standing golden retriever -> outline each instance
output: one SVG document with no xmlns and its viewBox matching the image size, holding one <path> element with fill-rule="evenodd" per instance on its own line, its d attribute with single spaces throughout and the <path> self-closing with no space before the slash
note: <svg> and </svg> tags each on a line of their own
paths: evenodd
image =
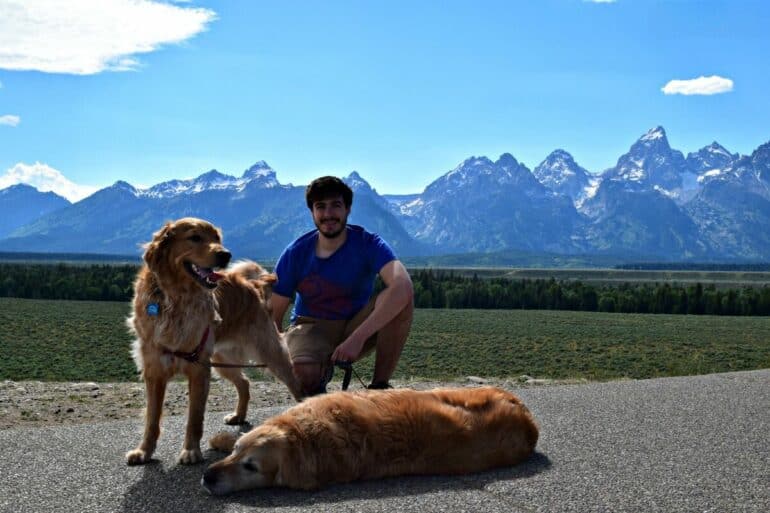
<svg viewBox="0 0 770 513">
<path fill-rule="evenodd" d="M 222 246 L 221 231 L 202 219 L 184 218 L 166 224 L 146 246 L 143 266 L 136 279 L 132 313 L 126 323 L 136 336 L 132 353 L 146 385 L 147 404 L 144 435 L 140 445 L 125 456 L 129 465 L 146 463 L 153 454 L 160 431 L 160 418 L 167 382 L 178 373 L 185 374 L 189 384 L 189 410 L 184 444 L 178 460 L 181 464 L 192 464 L 203 460 L 199 444 L 202 434 L 204 413 L 209 389 L 211 363 L 244 363 L 251 360 L 263 363 L 287 386 L 296 399 L 300 397 L 301 389 L 293 374 L 289 354 L 272 320 L 267 302 L 274 277 L 254 262 L 241 262 L 228 271 L 216 272 L 228 265 L 232 255 Z M 225 419 L 228 424 L 244 422 L 249 398 L 249 383 L 238 368 L 216 368 L 219 374 L 233 382 L 239 394 L 236 411 Z"/>
<path fill-rule="evenodd" d="M 202 477 L 202 484 L 210 493 L 221 494 L 252 488 L 276 486 L 304 489 L 313 489 L 331 483 L 408 474 L 463 474 L 519 463 L 533 454 L 539 432 L 531 414 L 516 396 L 499 388 L 486 387 L 473 389 L 438 389 L 430 391 L 395 390 L 348 393 L 342 392 L 311 398 L 270 419 L 238 439 L 232 433 L 219 433 L 209 442 L 214 449 L 234 452 L 225 459 L 210 466 Z"/>
</svg>

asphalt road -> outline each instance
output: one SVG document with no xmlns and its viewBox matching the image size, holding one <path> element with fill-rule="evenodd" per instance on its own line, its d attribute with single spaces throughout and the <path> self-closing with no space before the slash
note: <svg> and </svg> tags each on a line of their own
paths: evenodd
<svg viewBox="0 0 770 513">
<path fill-rule="evenodd" d="M 143 467 L 127 467 L 122 454 L 137 443 L 141 429 L 139 420 L 75 426 L 0 431 L 0 441 L 6 449 L 0 461 L 0 512 L 131 512 L 208 513 L 277 510 L 285 511 L 436 512 L 459 511 L 476 512 L 770 512 L 770 370 L 703 376 L 565 386 L 527 388 L 517 391 L 535 415 L 542 429 L 537 452 L 525 465 L 462 477 L 402 477 L 337 486 L 313 493 L 279 489 L 247 492 L 223 497 L 210 497 L 199 485 L 204 466 L 182 467 L 174 463 L 183 435 L 183 418 L 166 418 L 155 462 Z M 221 415 L 212 413 L 207 418 L 205 438 L 222 428 Z M 250 412 L 255 423 L 277 412 L 276 408 Z M 207 453 L 208 463 L 222 456 L 217 453 Z"/>
</svg>

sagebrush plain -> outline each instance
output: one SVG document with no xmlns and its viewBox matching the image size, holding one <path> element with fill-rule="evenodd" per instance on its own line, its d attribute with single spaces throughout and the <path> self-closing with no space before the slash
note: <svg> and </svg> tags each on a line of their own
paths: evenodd
<svg viewBox="0 0 770 513">
<path fill-rule="evenodd" d="M 591 380 L 636 379 L 770 368 L 770 317 L 697 316 L 525 310 L 465 310 L 417 309 L 411 334 L 394 378 L 439 379 L 463 378 L 468 376 L 516 378 L 523 375 L 545 379 L 582 379 Z M 0 298 L 0 379 L 56 381 L 135 381 L 139 377 L 128 352 L 131 340 L 125 324 L 130 304 L 121 302 L 60 301 Z M 372 356 L 355 364 L 356 372 L 365 379 L 371 376 Z"/>
</svg>

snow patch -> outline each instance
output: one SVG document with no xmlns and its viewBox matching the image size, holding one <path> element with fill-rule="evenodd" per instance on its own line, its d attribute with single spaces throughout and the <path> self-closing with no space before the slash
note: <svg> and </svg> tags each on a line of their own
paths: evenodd
<svg viewBox="0 0 770 513">
<path fill-rule="evenodd" d="M 658 185 L 654 185 L 653 188 L 655 191 L 659 192 L 665 196 L 672 199 L 676 199 L 680 197 L 681 191 L 682 190 L 676 189 L 670 191 Z"/>
<path fill-rule="evenodd" d="M 601 183 L 601 178 L 591 178 L 588 185 L 584 187 L 577 199 L 575 203 L 575 208 L 578 209 L 582 208 L 582 207 L 586 201 L 596 196 L 596 194 Z"/>
<path fill-rule="evenodd" d="M 702 181 L 706 178 L 718 176 L 724 171 L 721 169 L 711 169 L 701 174 L 697 180 Z"/>
<path fill-rule="evenodd" d="M 405 203 L 400 206 L 400 212 L 406 215 L 413 215 L 414 211 L 418 210 L 426 204 L 423 199 L 419 197 L 409 202 Z"/>
<path fill-rule="evenodd" d="M 640 141 L 653 141 L 661 139 L 665 137 L 665 133 L 661 127 L 657 127 L 657 128 L 649 130 L 645 135 L 641 137 Z"/>
</svg>

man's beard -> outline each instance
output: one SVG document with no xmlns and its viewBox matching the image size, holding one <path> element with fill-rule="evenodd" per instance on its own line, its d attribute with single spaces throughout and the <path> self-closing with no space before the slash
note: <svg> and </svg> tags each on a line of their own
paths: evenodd
<svg viewBox="0 0 770 513">
<path fill-rule="evenodd" d="M 346 221 L 339 218 L 328 218 L 326 219 L 322 219 L 320 223 L 316 223 L 316 226 L 319 232 L 325 237 L 329 239 L 334 239 L 341 235 L 346 229 Z M 324 221 L 337 221 L 340 225 L 339 229 L 332 232 L 328 232 L 323 229 Z"/>
</svg>

